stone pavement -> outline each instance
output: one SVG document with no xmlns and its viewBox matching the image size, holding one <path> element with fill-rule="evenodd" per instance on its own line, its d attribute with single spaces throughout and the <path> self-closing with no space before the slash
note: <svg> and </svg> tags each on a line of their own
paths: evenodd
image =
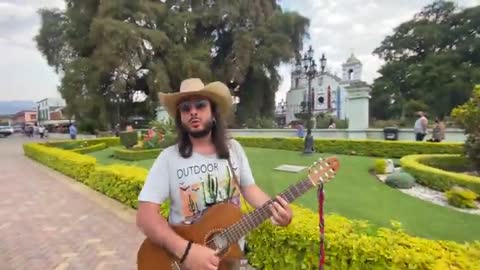
<svg viewBox="0 0 480 270">
<path fill-rule="evenodd" d="M 0 270 L 56 270 L 75 269 L 90 270 L 113 269 L 117 270 L 136 269 L 136 251 L 143 240 L 143 236 L 135 227 L 135 212 L 112 200 L 82 185 L 23 156 L 22 143 L 31 139 L 16 135 L 8 138 L 0 138 Z"/>
</svg>

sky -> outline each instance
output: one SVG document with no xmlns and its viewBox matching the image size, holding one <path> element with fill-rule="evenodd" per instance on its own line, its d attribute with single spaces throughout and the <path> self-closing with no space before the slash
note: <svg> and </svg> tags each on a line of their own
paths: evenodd
<svg viewBox="0 0 480 270">
<path fill-rule="evenodd" d="M 327 59 L 327 69 L 341 76 L 341 65 L 353 52 L 363 64 L 363 80 L 371 84 L 378 75 L 377 71 L 381 66 L 383 62 L 371 53 L 385 37 L 393 32 L 394 27 L 409 19 L 424 6 L 430 4 L 433 0 L 283 0 L 277 0 L 285 10 L 296 11 L 310 19 L 310 39 L 305 41 L 305 49 L 311 44 L 318 60 L 324 52 Z M 64 0 L 0 0 L 0 78 L 2 82 L 0 90 L 0 100 L 28 100 L 37 101 L 46 97 L 60 97 L 57 88 L 59 80 L 52 67 L 48 66 L 46 60 L 37 49 L 33 39 L 40 29 L 40 19 L 36 10 L 43 7 L 53 7 L 64 8 Z M 290 85 L 290 66 L 282 65 L 279 69 L 282 78 L 282 82 L 275 99 L 279 102 L 286 94 Z M 480 0 L 457 0 L 458 5 L 465 7 L 480 5 Z"/>
</svg>

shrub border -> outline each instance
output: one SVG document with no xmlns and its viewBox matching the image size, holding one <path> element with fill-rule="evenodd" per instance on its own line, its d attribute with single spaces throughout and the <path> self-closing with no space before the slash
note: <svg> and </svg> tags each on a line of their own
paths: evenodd
<svg viewBox="0 0 480 270">
<path fill-rule="evenodd" d="M 441 143 L 419 142 L 390 141 L 374 140 L 327 139 L 314 139 L 315 152 L 325 153 L 380 157 L 399 158 L 413 153 L 418 154 L 459 154 L 463 153 L 463 143 Z M 304 140 L 299 138 L 241 137 L 235 137 L 243 146 L 263 148 L 278 149 L 297 151 L 301 151 L 304 146 Z"/>
<path fill-rule="evenodd" d="M 480 195 L 480 177 L 472 176 L 460 173 L 452 172 L 429 166 L 423 163 L 430 158 L 455 157 L 459 155 L 437 154 L 432 154 L 430 155 L 408 155 L 400 159 L 400 163 L 403 169 L 411 174 L 415 177 L 417 182 L 436 190 L 441 191 L 446 191 L 455 185 L 463 186 L 470 189 Z"/>
<path fill-rule="evenodd" d="M 156 158 L 160 154 L 163 149 L 159 149 L 139 150 L 131 150 L 119 147 L 115 147 L 113 152 L 113 156 L 118 159 L 122 160 L 131 161 L 136 161 L 141 160 L 152 159 Z"/>
<path fill-rule="evenodd" d="M 101 143 L 105 143 L 107 147 L 115 146 L 120 145 L 120 141 L 119 137 L 100 137 L 102 138 L 87 139 L 67 140 L 62 140 L 48 141 L 44 143 L 39 143 L 47 146 L 56 147 L 57 147 L 62 144 L 66 143 L 77 142 L 88 142 L 90 146 L 91 145 Z"/>
<path fill-rule="evenodd" d="M 106 143 L 97 143 L 99 144 L 94 144 L 86 147 L 73 149 L 69 150 L 80 154 L 85 154 L 89 153 L 106 149 L 107 147 Z"/>
<path fill-rule="evenodd" d="M 83 182 L 88 179 L 91 172 L 95 169 L 97 162 L 95 158 L 75 152 L 47 146 L 39 143 L 27 143 L 23 145 L 24 154 L 28 157 L 41 163 L 74 179 L 80 182 Z"/>
</svg>

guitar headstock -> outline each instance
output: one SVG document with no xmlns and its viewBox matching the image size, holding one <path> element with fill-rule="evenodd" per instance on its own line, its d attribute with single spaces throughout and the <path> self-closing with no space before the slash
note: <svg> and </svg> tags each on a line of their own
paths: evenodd
<svg viewBox="0 0 480 270">
<path fill-rule="evenodd" d="M 339 168 L 339 160 L 335 157 L 329 157 L 325 159 L 321 158 L 313 164 L 310 168 L 307 176 L 313 184 L 315 186 L 320 183 L 324 184 L 328 182 L 335 177 L 336 173 Z"/>
</svg>

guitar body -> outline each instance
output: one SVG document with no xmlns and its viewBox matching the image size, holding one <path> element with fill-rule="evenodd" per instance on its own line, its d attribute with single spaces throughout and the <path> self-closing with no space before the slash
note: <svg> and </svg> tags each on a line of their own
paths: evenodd
<svg viewBox="0 0 480 270">
<path fill-rule="evenodd" d="M 215 234 L 220 232 L 239 221 L 242 217 L 242 213 L 239 207 L 230 203 L 219 203 L 207 209 L 202 216 L 196 223 L 189 225 L 171 225 L 172 229 L 179 235 L 185 239 L 204 246 Z M 147 238 L 140 247 L 137 256 L 137 270 L 179 270 L 183 269 L 173 255 L 165 249 L 159 246 L 154 244 Z M 234 267 L 245 257 L 238 244 L 232 244 L 227 250 L 219 255 L 221 260 L 218 270 L 238 269 L 238 265 L 235 269 Z"/>
</svg>

